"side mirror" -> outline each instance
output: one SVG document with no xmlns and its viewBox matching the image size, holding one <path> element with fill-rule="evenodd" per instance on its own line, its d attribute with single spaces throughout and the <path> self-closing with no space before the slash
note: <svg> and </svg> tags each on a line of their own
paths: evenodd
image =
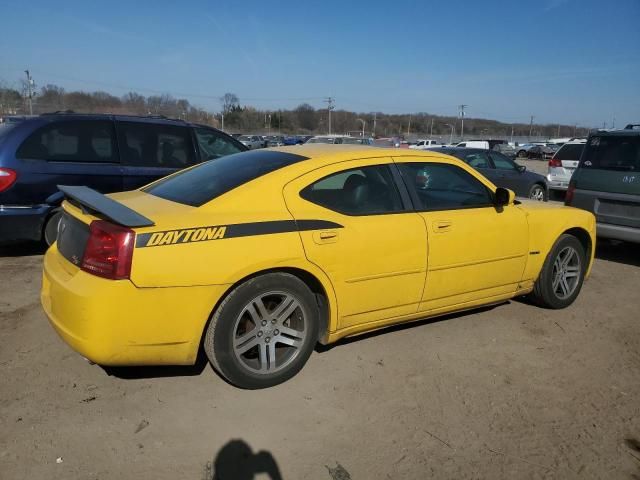
<svg viewBox="0 0 640 480">
<path fill-rule="evenodd" d="M 522 165 L 518 165 L 518 169 L 521 173 L 526 171 L 526 166 Z"/>
<path fill-rule="evenodd" d="M 515 200 L 515 193 L 508 189 L 502 187 L 498 187 L 495 192 L 494 197 L 494 201 L 496 206 L 505 206 L 511 203 Z"/>
</svg>

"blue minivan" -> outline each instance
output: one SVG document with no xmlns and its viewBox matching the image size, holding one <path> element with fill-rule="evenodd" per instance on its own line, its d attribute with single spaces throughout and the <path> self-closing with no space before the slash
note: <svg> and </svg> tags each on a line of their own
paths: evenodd
<svg viewBox="0 0 640 480">
<path fill-rule="evenodd" d="M 49 244 L 55 241 L 62 195 L 56 185 L 84 185 L 103 193 L 132 190 L 186 167 L 208 160 L 247 150 L 245 146 L 231 136 L 208 126 L 168 118 L 97 114 L 53 113 L 26 119 L 20 122 L 0 124 L 0 244 L 28 240 L 43 240 Z"/>
</svg>

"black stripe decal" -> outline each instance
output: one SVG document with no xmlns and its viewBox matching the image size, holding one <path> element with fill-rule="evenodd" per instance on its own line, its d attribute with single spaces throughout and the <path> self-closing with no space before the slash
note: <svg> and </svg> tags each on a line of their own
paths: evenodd
<svg viewBox="0 0 640 480">
<path fill-rule="evenodd" d="M 193 227 L 193 228 L 170 230 L 139 234 L 136 238 L 136 248 L 170 245 L 205 241 L 282 233 L 337 228 L 343 228 L 342 225 L 330 221 L 320 220 L 281 220 L 277 221 L 256 222 L 239 224 Z"/>
</svg>

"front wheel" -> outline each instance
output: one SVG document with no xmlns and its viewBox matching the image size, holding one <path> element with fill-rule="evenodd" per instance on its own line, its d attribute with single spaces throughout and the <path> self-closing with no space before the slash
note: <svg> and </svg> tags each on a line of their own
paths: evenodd
<svg viewBox="0 0 640 480">
<path fill-rule="evenodd" d="M 529 198 L 533 200 L 540 201 L 547 201 L 547 195 L 546 190 L 542 185 L 538 184 L 533 184 L 535 185 L 532 185 L 529 191 Z"/>
<path fill-rule="evenodd" d="M 582 245 L 576 237 L 564 233 L 556 242 L 546 258 L 539 276 L 535 283 L 531 297 L 539 305 L 553 309 L 560 309 L 570 306 L 578 295 L 582 286 L 587 265 L 586 254 Z"/>
<path fill-rule="evenodd" d="M 521 150 L 517 152 L 517 157 L 522 158 L 528 157 L 527 156 L 527 152 L 525 150 Z"/>
<path fill-rule="evenodd" d="M 205 335 L 204 349 L 215 370 L 231 383 L 241 388 L 252 389 L 266 388 L 284 382 L 300 371 L 310 356 L 318 337 L 319 311 L 313 294 L 303 281 L 292 275 L 285 273 L 270 273 L 253 278 L 235 288 L 221 303 L 214 313 Z"/>
</svg>

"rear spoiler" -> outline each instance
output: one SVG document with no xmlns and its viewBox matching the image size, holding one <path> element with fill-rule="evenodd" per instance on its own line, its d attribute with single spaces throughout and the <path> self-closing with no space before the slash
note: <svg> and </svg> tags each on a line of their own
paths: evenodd
<svg viewBox="0 0 640 480">
<path fill-rule="evenodd" d="M 109 219 L 118 224 L 128 227 L 143 227 L 156 225 L 153 221 L 120 203 L 92 189 L 85 186 L 71 186 L 57 185 L 58 188 L 71 203 L 79 204 L 82 209 L 90 211 L 88 213 L 96 213 Z"/>
</svg>

